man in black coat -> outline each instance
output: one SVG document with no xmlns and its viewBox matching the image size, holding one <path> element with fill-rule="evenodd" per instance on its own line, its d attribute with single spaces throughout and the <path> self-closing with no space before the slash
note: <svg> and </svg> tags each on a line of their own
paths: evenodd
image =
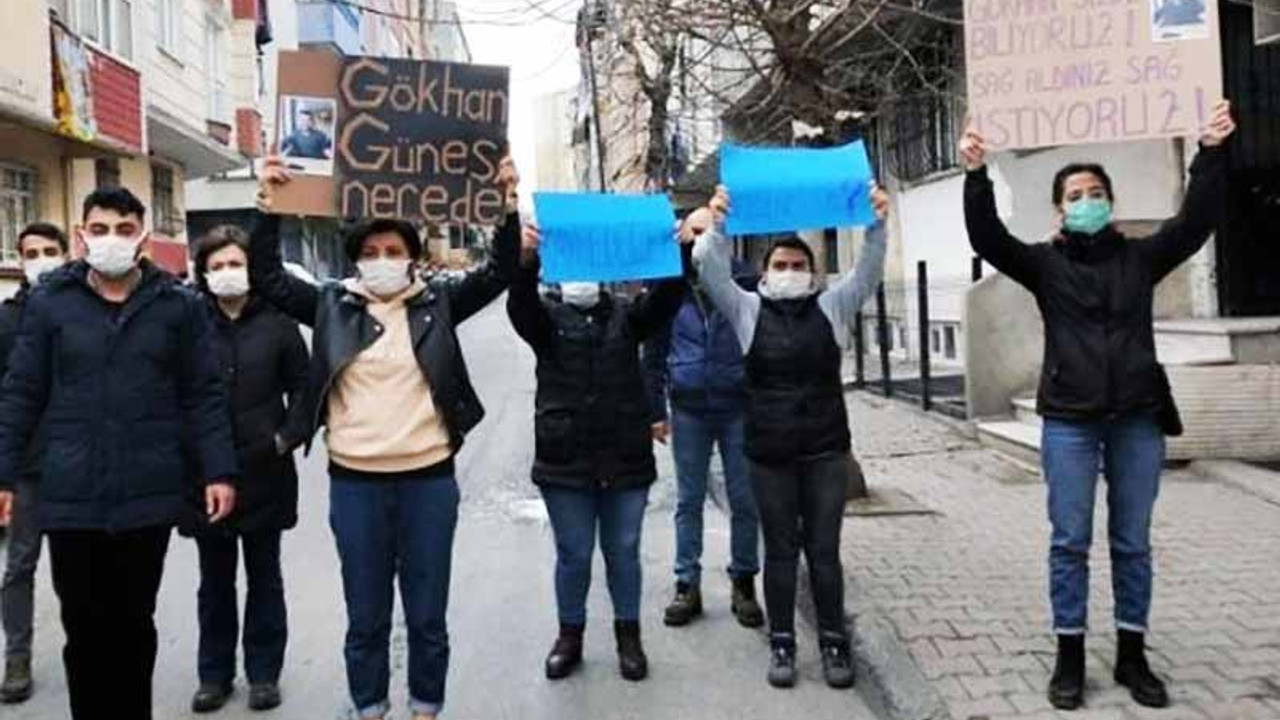
<svg viewBox="0 0 1280 720">
<path fill-rule="evenodd" d="M 48 274 L 29 300 L 0 398 L 0 525 L 10 522 L 13 484 L 23 476 L 28 444 L 37 425 L 44 423 L 37 517 L 49 540 L 53 579 L 67 639 L 64 657 L 73 720 L 110 717 L 149 720 L 157 638 L 153 618 L 170 532 L 182 515 L 191 484 L 183 450 L 184 436 L 192 438 L 199 459 L 209 520 L 218 523 L 234 509 L 237 470 L 225 385 L 212 361 L 207 314 L 200 297 L 142 258 L 145 206 L 127 190 L 115 188 L 93 192 L 85 201 L 79 239 L 87 247 L 87 258 Z"/>
<path fill-rule="evenodd" d="M 17 480 L 4 576 L 0 588 L 0 614 L 3 618 L 5 641 L 5 676 L 0 688 L 0 703 L 19 703 L 29 699 L 34 689 L 31 664 L 33 635 L 35 576 L 42 545 L 42 535 L 36 519 L 36 477 L 38 473 L 38 443 L 32 442 L 27 455 L 28 461 L 21 478 Z M 68 239 L 61 229 L 45 223 L 37 223 L 24 228 L 19 235 L 18 249 L 25 280 L 17 294 L 0 306 L 0 378 L 7 372 L 10 355 L 17 337 L 28 295 L 44 275 L 65 263 L 68 252 Z"/>
</svg>

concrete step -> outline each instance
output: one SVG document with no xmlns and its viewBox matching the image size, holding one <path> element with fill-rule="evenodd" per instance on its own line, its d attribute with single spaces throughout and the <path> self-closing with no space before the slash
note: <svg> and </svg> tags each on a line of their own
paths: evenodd
<svg viewBox="0 0 1280 720">
<path fill-rule="evenodd" d="M 1155 338 L 1158 359 L 1168 365 L 1266 364 L 1280 361 L 1280 318 L 1217 318 L 1213 319 L 1193 319 L 1163 320 L 1155 323 Z"/>
<path fill-rule="evenodd" d="M 1010 456 L 1030 466 L 1038 467 L 1040 462 L 1041 429 L 1039 426 L 1013 420 L 977 422 L 978 441 L 984 446 Z"/>
<path fill-rule="evenodd" d="M 1038 427 L 1042 426 L 1042 419 L 1038 414 L 1036 408 L 1037 404 L 1034 396 L 1014 399 L 1014 407 L 1015 419 L 1019 422 Z"/>
</svg>

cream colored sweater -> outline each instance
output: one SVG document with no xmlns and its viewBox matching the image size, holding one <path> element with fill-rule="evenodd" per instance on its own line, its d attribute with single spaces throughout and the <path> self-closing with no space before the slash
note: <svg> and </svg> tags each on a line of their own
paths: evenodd
<svg viewBox="0 0 1280 720">
<path fill-rule="evenodd" d="M 425 285 L 418 281 L 398 296 L 384 301 L 369 293 L 356 281 L 348 281 L 348 288 L 368 299 L 367 309 L 379 328 L 380 336 L 373 345 L 361 352 L 338 376 L 328 399 L 326 440 L 332 461 L 340 465 L 360 472 L 381 473 L 405 472 L 432 466 L 450 459 L 453 453 L 447 428 L 435 404 L 431 388 L 415 356 L 405 304 L 426 290 Z"/>
</svg>

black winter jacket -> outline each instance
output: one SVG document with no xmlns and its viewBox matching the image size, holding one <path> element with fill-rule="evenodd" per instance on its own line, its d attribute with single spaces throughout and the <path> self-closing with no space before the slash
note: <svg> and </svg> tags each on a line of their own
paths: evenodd
<svg viewBox="0 0 1280 720">
<path fill-rule="evenodd" d="M 843 355 L 830 320 L 820 307 L 817 296 L 794 300 L 774 300 L 762 298 L 757 330 L 745 361 L 748 400 L 745 424 L 745 453 L 754 462 L 770 465 L 849 454 L 852 444 L 841 373 Z"/>
<path fill-rule="evenodd" d="M 516 265 L 520 238 L 519 215 L 512 213 L 496 234 L 490 262 L 457 282 L 434 284 L 407 304 L 408 319 L 418 363 L 428 380 L 435 402 L 447 426 L 455 454 L 461 448 L 466 434 L 480 422 L 485 412 L 471 383 L 455 328 L 487 306 L 507 289 Z M 309 419 L 307 430 L 308 438 L 325 423 L 328 396 L 338 375 L 356 356 L 375 342 L 381 327 L 366 310 L 366 300 L 335 280 L 316 286 L 289 274 L 283 267 L 279 249 L 279 216 L 259 215 L 251 235 L 250 266 L 251 287 L 288 316 L 314 329 L 309 375 L 303 403 Z"/>
<path fill-rule="evenodd" d="M 0 379 L 8 372 L 10 355 L 16 343 L 22 320 L 23 311 L 30 293 L 30 288 L 25 282 L 17 294 L 0 305 Z M 41 434 L 38 430 L 28 447 L 27 460 L 21 477 L 16 480 L 24 482 L 36 482 L 39 474 L 39 450 Z"/>
<path fill-rule="evenodd" d="M 296 323 L 254 294 L 236 320 L 229 319 L 210 295 L 206 297 L 217 339 L 218 367 L 229 386 L 236 450 L 241 471 L 235 513 L 218 526 L 198 525 L 193 529 L 218 533 L 251 533 L 292 528 L 297 524 L 298 479 L 291 451 L 309 439 L 309 421 L 303 401 L 309 365 L 308 351 Z"/>
<path fill-rule="evenodd" d="M 671 323 L 683 300 L 686 283 L 681 277 L 664 281 L 633 301 L 602 293 L 600 303 L 586 311 L 561 302 L 541 299 L 537 291 L 538 267 L 522 269 L 512 286 L 507 307 L 513 326 L 537 355 L 537 388 L 535 418 L 535 461 L 531 476 L 536 484 L 581 490 L 645 488 L 656 480 L 650 405 L 640 361 L 640 345 Z M 685 251 L 685 270 L 690 273 L 689 254 Z"/>
<path fill-rule="evenodd" d="M 1029 290 L 1037 300 L 1045 324 L 1045 347 L 1037 410 L 1043 416 L 1071 420 L 1093 420 L 1159 410 L 1165 395 L 1163 377 L 1155 352 L 1152 309 L 1155 285 L 1200 249 L 1224 218 L 1227 158 L 1225 148 L 1202 148 L 1192 165 L 1190 181 L 1182 211 L 1150 237 L 1130 240 L 1111 228 L 1090 239 L 1066 233 L 1049 243 L 1025 244 L 1012 236 L 998 216 L 992 184 L 985 169 L 968 173 L 965 186 L 965 210 L 969 239 L 976 253 Z"/>
<path fill-rule="evenodd" d="M 31 294 L 0 398 L 0 486 L 10 486 L 21 473 L 32 433 L 43 416 L 46 445 L 41 461 L 39 520 L 46 530 L 78 529 L 114 531 L 177 524 L 199 481 L 233 481 L 238 474 L 226 386 L 216 369 L 205 301 L 169 274 L 144 261 L 139 285 L 123 305 L 108 304 L 89 286 L 88 267 L 82 260 L 48 274 Z M 193 437 L 199 480 L 194 482 L 186 466 L 182 441 Z"/>
</svg>

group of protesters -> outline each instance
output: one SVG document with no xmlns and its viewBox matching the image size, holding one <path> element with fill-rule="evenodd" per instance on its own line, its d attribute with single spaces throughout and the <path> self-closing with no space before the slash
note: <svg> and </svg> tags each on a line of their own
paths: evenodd
<svg viewBox="0 0 1280 720">
<path fill-rule="evenodd" d="M 417 227 L 405 220 L 366 220 L 345 233 L 345 250 L 358 272 L 346 280 L 314 283 L 284 269 L 275 199 L 290 175 L 274 158 L 263 167 L 253 228 L 218 227 L 196 241 L 190 286 L 145 259 L 146 207 L 125 188 L 100 189 L 87 196 L 73 241 L 52 224 L 31 225 L 18 241 L 26 282 L 0 313 L 0 525 L 11 526 L 3 601 L 7 664 L 0 700 L 19 703 L 32 695 L 33 578 L 45 537 L 67 642 L 63 656 L 72 718 L 150 719 L 157 640 L 154 612 L 172 529 L 196 539 L 200 561 L 197 713 L 216 711 L 232 698 L 241 641 L 251 709 L 277 708 L 288 632 L 280 537 L 298 521 L 298 476 L 292 458 L 322 427 L 329 460 L 329 522 L 336 542 L 348 621 L 344 649 L 349 695 L 360 718 L 385 718 L 389 711 L 391 631 L 397 579 L 407 625 L 409 708 L 415 720 L 435 719 L 443 710 L 451 654 L 447 614 L 460 496 L 455 457 L 484 414 L 455 329 L 506 292 L 510 324 L 537 356 L 533 476 L 556 538 L 555 597 L 560 628 L 543 668 L 549 681 L 567 678 L 583 663 L 589 586 L 597 536 L 606 564 L 620 676 L 633 682 L 647 678 L 649 662 L 641 638 L 641 540 L 650 487 L 656 481 L 655 442 L 671 444 L 678 480 L 674 594 L 662 617 L 668 626 L 686 626 L 702 614 L 703 515 L 713 450 L 720 455 L 731 515 L 730 611 L 744 628 L 768 627 L 767 682 L 778 689 L 796 685 L 798 559 L 805 553 L 818 619 L 817 644 L 827 685 L 846 689 L 856 682 L 840 552 L 852 440 L 841 375 L 844 346 L 861 306 L 881 281 L 887 246 L 888 195 L 876 186 L 866 190 L 875 213 L 853 273 L 827 284 L 807 243 L 794 236 L 773 242 L 758 273 L 735 263 L 724 221 L 733 212 L 729 187 L 683 219 L 676 234 L 684 272 L 630 297 L 594 282 L 541 283 L 540 228 L 519 216 L 518 173 L 507 158 L 497 179 L 507 206 L 487 263 L 449 283 L 425 281 L 417 270 L 427 254 Z M 1051 198 L 1061 228 L 1048 243 L 1024 244 L 1008 234 L 997 212 L 982 136 L 970 128 L 962 141 L 967 227 L 976 252 L 1036 295 L 1046 327 L 1045 365 L 1039 400 L 1045 423 L 1044 469 L 1049 492 L 1051 600 L 1059 650 L 1048 699 L 1064 710 L 1084 703 L 1090 524 L 1099 469 L 1107 479 L 1119 653 L 1114 676 L 1143 706 L 1167 706 L 1167 688 L 1147 664 L 1144 642 L 1151 599 L 1150 525 L 1165 447 L 1177 414 L 1153 348 L 1151 306 L 1154 285 L 1202 246 L 1222 217 L 1226 141 L 1235 126 L 1224 102 L 1205 131 L 1182 212 L 1151 238 L 1125 238 L 1111 222 L 1116 192 L 1101 165 L 1071 165 L 1055 178 Z M 235 585 L 241 554 L 249 588 L 242 618 Z M 763 609 L 754 580 L 763 568 Z M 311 329 L 309 353 L 298 325 Z"/>
</svg>

